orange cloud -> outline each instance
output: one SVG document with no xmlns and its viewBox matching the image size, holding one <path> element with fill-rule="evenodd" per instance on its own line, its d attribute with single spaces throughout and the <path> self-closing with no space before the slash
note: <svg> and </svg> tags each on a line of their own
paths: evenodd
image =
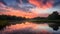
<svg viewBox="0 0 60 34">
<path fill-rule="evenodd" d="M 43 17 L 43 16 L 46 16 L 46 15 L 42 15 L 38 13 L 41 11 L 40 9 L 39 10 L 36 10 L 33 8 L 30 13 L 29 11 L 18 10 L 11 7 L 7 7 L 3 4 L 2 3 L 0 4 L 0 9 L 1 11 L 0 11 L 0 16 L 1 14 L 5 14 L 5 15 L 11 15 L 11 16 L 21 16 L 21 17 L 32 18 L 39 16 L 39 15 Z M 40 7 L 37 1 L 36 1 L 38 7 Z M 35 1 L 32 2 L 35 3 Z M 47 5 L 49 4 L 47 3 Z M 50 6 L 50 5 L 49 5 Z M 33 9 L 34 9 L 34 10 Z M 40 11 L 39 10 L 40 10 Z M 38 11 L 38 12 L 37 12 Z M 48 15 L 48 14 L 47 15 Z"/>
<path fill-rule="evenodd" d="M 13 8 L 7 7 L 9 8 L 4 8 L 2 9 L 7 11 L 1 11 L 0 14 L 4 14 L 14 16 L 19 16 L 28 18 L 32 18 L 37 16 L 37 14 L 35 13 L 30 12 L 32 13 L 28 12 L 26 12 L 22 10 L 17 10 Z"/>
<path fill-rule="evenodd" d="M 50 2 L 46 2 L 46 4 L 43 4 L 42 0 L 38 1 L 40 0 L 29 0 L 29 4 L 30 3 L 38 7 L 39 8 L 43 8 L 44 9 L 52 7 L 52 3 Z"/>
<path fill-rule="evenodd" d="M 41 14 L 37 13 L 36 9 L 35 11 L 31 10 L 31 12 L 27 12 L 22 10 L 19 10 L 9 7 L 5 8 L 2 8 L 3 11 L 0 11 L 0 16 L 1 14 L 14 16 L 19 16 L 29 18 L 33 18 L 38 16 L 43 17 L 47 17 L 49 15 L 47 14 Z"/>
</svg>

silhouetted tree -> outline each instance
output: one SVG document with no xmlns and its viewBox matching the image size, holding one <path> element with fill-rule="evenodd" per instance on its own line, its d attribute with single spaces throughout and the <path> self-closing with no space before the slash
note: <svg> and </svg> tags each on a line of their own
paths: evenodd
<svg viewBox="0 0 60 34">
<path fill-rule="evenodd" d="M 37 20 L 46 19 L 45 17 L 44 17 L 34 17 L 36 18 L 32 18 Z"/>
<path fill-rule="evenodd" d="M 55 11 L 50 15 L 49 14 L 48 19 L 57 20 L 59 15 L 60 14 L 56 11 Z"/>
<path fill-rule="evenodd" d="M 7 15 L 0 15 L 0 20 L 25 20 L 27 18 L 23 17 L 19 17 Z"/>
<path fill-rule="evenodd" d="M 60 20 L 60 14 L 58 17 L 58 20 Z"/>
</svg>

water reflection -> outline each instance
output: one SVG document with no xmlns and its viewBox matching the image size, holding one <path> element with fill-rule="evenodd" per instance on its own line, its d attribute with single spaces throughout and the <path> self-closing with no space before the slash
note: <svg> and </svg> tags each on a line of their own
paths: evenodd
<svg viewBox="0 0 60 34">
<path fill-rule="evenodd" d="M 26 22 L 24 23 L 18 24 L 7 26 L 5 26 L 7 27 L 3 29 L 5 30 L 0 31 L 0 34 L 60 34 L 60 30 L 56 31 L 54 31 L 51 27 L 50 29 L 49 24 L 43 23 L 45 24 L 40 23 L 42 24 L 38 24 L 30 22 Z"/>
</svg>

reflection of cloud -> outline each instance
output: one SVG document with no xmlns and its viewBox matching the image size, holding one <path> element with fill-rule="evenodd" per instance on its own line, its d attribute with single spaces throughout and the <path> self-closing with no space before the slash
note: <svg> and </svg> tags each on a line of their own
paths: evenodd
<svg viewBox="0 0 60 34">
<path fill-rule="evenodd" d="M 13 25 L 5 27 L 7 28 L 5 29 L 1 32 L 0 33 L 5 34 L 42 34 L 40 33 L 45 34 L 52 34 L 46 29 L 49 28 L 47 24 L 37 24 L 25 22 L 27 23 L 23 24 L 25 23 Z"/>
</svg>

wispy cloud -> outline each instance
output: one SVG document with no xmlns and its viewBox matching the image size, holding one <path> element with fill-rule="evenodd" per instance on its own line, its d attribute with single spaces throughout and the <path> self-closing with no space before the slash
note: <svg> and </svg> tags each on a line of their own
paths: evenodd
<svg viewBox="0 0 60 34">
<path fill-rule="evenodd" d="M 19 16 L 23 16 L 32 17 L 36 17 L 38 15 L 39 16 L 43 16 L 39 14 L 48 14 L 49 12 L 49 14 L 56 10 L 57 11 L 59 11 L 60 9 L 60 0 L 0 0 L 0 14 L 1 14 L 14 15 Z M 13 13 L 14 13 L 15 14 L 13 14 Z M 21 14 L 22 14 L 23 15 L 21 15 Z"/>
</svg>

